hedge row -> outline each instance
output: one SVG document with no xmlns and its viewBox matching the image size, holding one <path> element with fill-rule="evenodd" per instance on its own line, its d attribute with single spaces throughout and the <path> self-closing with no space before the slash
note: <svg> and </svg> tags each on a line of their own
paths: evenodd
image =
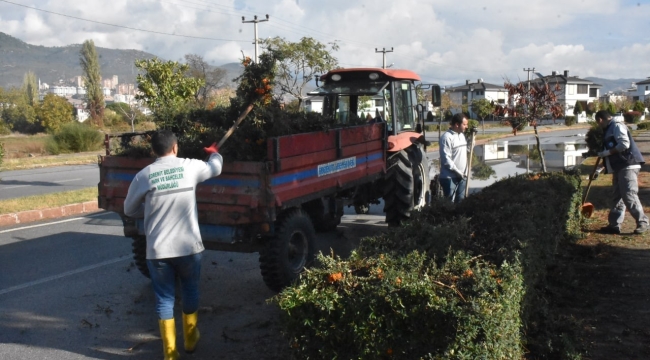
<svg viewBox="0 0 650 360">
<path fill-rule="evenodd" d="M 525 348 L 543 357 L 555 345 L 543 337 L 547 305 L 544 296 L 546 270 L 561 242 L 577 238 L 580 232 L 580 180 L 577 174 L 519 175 L 499 181 L 456 206 L 444 201 L 437 201 L 412 216 L 412 220 L 400 228 L 390 229 L 384 234 L 363 239 L 359 247 L 348 260 L 319 256 L 322 266 L 305 272 L 300 282 L 286 289 L 274 299 L 283 311 L 285 331 L 299 359 L 484 359 L 523 358 Z"/>
</svg>

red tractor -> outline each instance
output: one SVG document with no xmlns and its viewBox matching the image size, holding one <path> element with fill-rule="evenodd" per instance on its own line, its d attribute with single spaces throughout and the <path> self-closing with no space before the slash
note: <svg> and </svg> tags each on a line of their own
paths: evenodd
<svg viewBox="0 0 650 360">
<path fill-rule="evenodd" d="M 424 134 L 424 107 L 418 103 L 416 90 L 420 77 L 412 71 L 369 68 L 334 69 L 320 78 L 324 84 L 308 94 L 323 96 L 323 114 L 331 116 L 343 125 L 364 116 L 369 122 L 385 123 L 384 133 L 386 157 L 386 175 L 375 182 L 363 184 L 357 187 L 353 204 L 357 213 L 367 213 L 370 202 L 378 205 L 379 199 L 384 198 L 386 219 L 389 226 L 397 226 L 404 220 L 410 217 L 410 212 L 425 205 L 430 199 L 429 163 L 426 156 L 426 142 Z M 440 106 L 440 86 L 428 85 L 432 91 L 432 106 Z"/>
</svg>

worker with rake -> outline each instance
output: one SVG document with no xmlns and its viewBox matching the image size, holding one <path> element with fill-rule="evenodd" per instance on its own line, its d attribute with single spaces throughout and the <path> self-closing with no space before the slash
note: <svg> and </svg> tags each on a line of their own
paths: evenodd
<svg viewBox="0 0 650 360">
<path fill-rule="evenodd" d="M 649 229 L 648 218 L 644 213 L 643 207 L 638 196 L 638 175 L 641 169 L 641 165 L 645 163 L 642 155 L 625 124 L 613 121 L 611 116 L 605 109 L 595 113 L 595 120 L 604 131 L 603 142 L 603 150 L 598 153 L 599 157 L 604 159 L 605 171 L 612 174 L 612 195 L 611 200 L 614 206 L 610 211 L 608 217 L 608 225 L 601 228 L 601 233 L 620 234 L 626 208 L 628 209 L 636 222 L 635 234 L 643 234 Z"/>
</svg>

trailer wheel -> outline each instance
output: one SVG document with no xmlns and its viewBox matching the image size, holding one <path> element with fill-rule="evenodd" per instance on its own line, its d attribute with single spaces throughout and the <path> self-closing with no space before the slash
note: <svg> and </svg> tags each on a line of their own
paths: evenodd
<svg viewBox="0 0 650 360">
<path fill-rule="evenodd" d="M 151 277 L 147 266 L 146 259 L 146 236 L 133 236 L 132 247 L 133 259 L 136 266 L 143 276 L 149 278 Z"/>
<path fill-rule="evenodd" d="M 278 292 L 298 279 L 300 273 L 313 262 L 315 254 L 315 232 L 309 216 L 300 209 L 294 209 L 278 220 L 276 236 L 269 238 L 265 246 L 260 253 L 260 267 L 264 283 L 272 290 Z"/>
<path fill-rule="evenodd" d="M 413 147 L 395 153 L 390 155 L 387 160 L 387 172 L 384 193 L 384 210 L 386 214 L 386 221 L 389 227 L 399 226 L 405 220 L 409 218 L 412 210 L 421 208 L 429 202 L 430 196 L 430 187 L 428 163 L 426 159 L 426 155 L 421 147 Z"/>
</svg>

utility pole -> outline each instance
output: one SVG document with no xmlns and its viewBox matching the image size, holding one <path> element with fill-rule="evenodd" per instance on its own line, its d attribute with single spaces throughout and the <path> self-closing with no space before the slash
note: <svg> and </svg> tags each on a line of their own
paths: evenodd
<svg viewBox="0 0 650 360">
<path fill-rule="evenodd" d="M 242 23 L 253 23 L 254 25 L 254 34 L 255 36 L 253 44 L 255 44 L 255 53 L 254 60 L 257 65 L 258 61 L 258 45 L 259 41 L 258 36 L 258 31 L 257 24 L 260 22 L 264 22 L 269 21 L 269 16 L 270 15 L 266 14 L 266 19 L 258 20 L 258 19 L 257 15 L 255 15 L 253 20 L 245 21 L 245 17 L 243 15 L 242 18 Z"/>
<path fill-rule="evenodd" d="M 529 166 L 530 162 L 530 144 L 531 140 L 528 136 L 527 143 L 527 153 L 526 166 L 526 170 L 527 174 L 528 174 L 530 170 Z M 522 70 L 527 72 L 527 87 L 528 93 L 530 90 L 530 74 L 535 71 L 535 68 L 529 68 L 527 69 L 525 68 Z M 528 110 L 528 109 L 526 105 L 525 111 L 526 109 L 526 115 Z M 529 92 L 527 95 L 530 96 Z"/>
<path fill-rule="evenodd" d="M 527 77 L 528 81 L 527 83 L 528 91 L 530 88 L 530 74 L 535 71 L 535 68 L 529 68 L 527 69 L 525 68 L 522 70 L 527 72 Z"/>
<path fill-rule="evenodd" d="M 375 47 L 375 52 L 378 53 L 383 53 L 383 63 L 382 68 L 386 69 L 386 53 L 389 52 L 393 52 L 393 48 L 392 46 L 390 50 L 386 50 L 386 48 L 383 48 L 383 50 L 379 50 L 376 48 Z"/>
</svg>

